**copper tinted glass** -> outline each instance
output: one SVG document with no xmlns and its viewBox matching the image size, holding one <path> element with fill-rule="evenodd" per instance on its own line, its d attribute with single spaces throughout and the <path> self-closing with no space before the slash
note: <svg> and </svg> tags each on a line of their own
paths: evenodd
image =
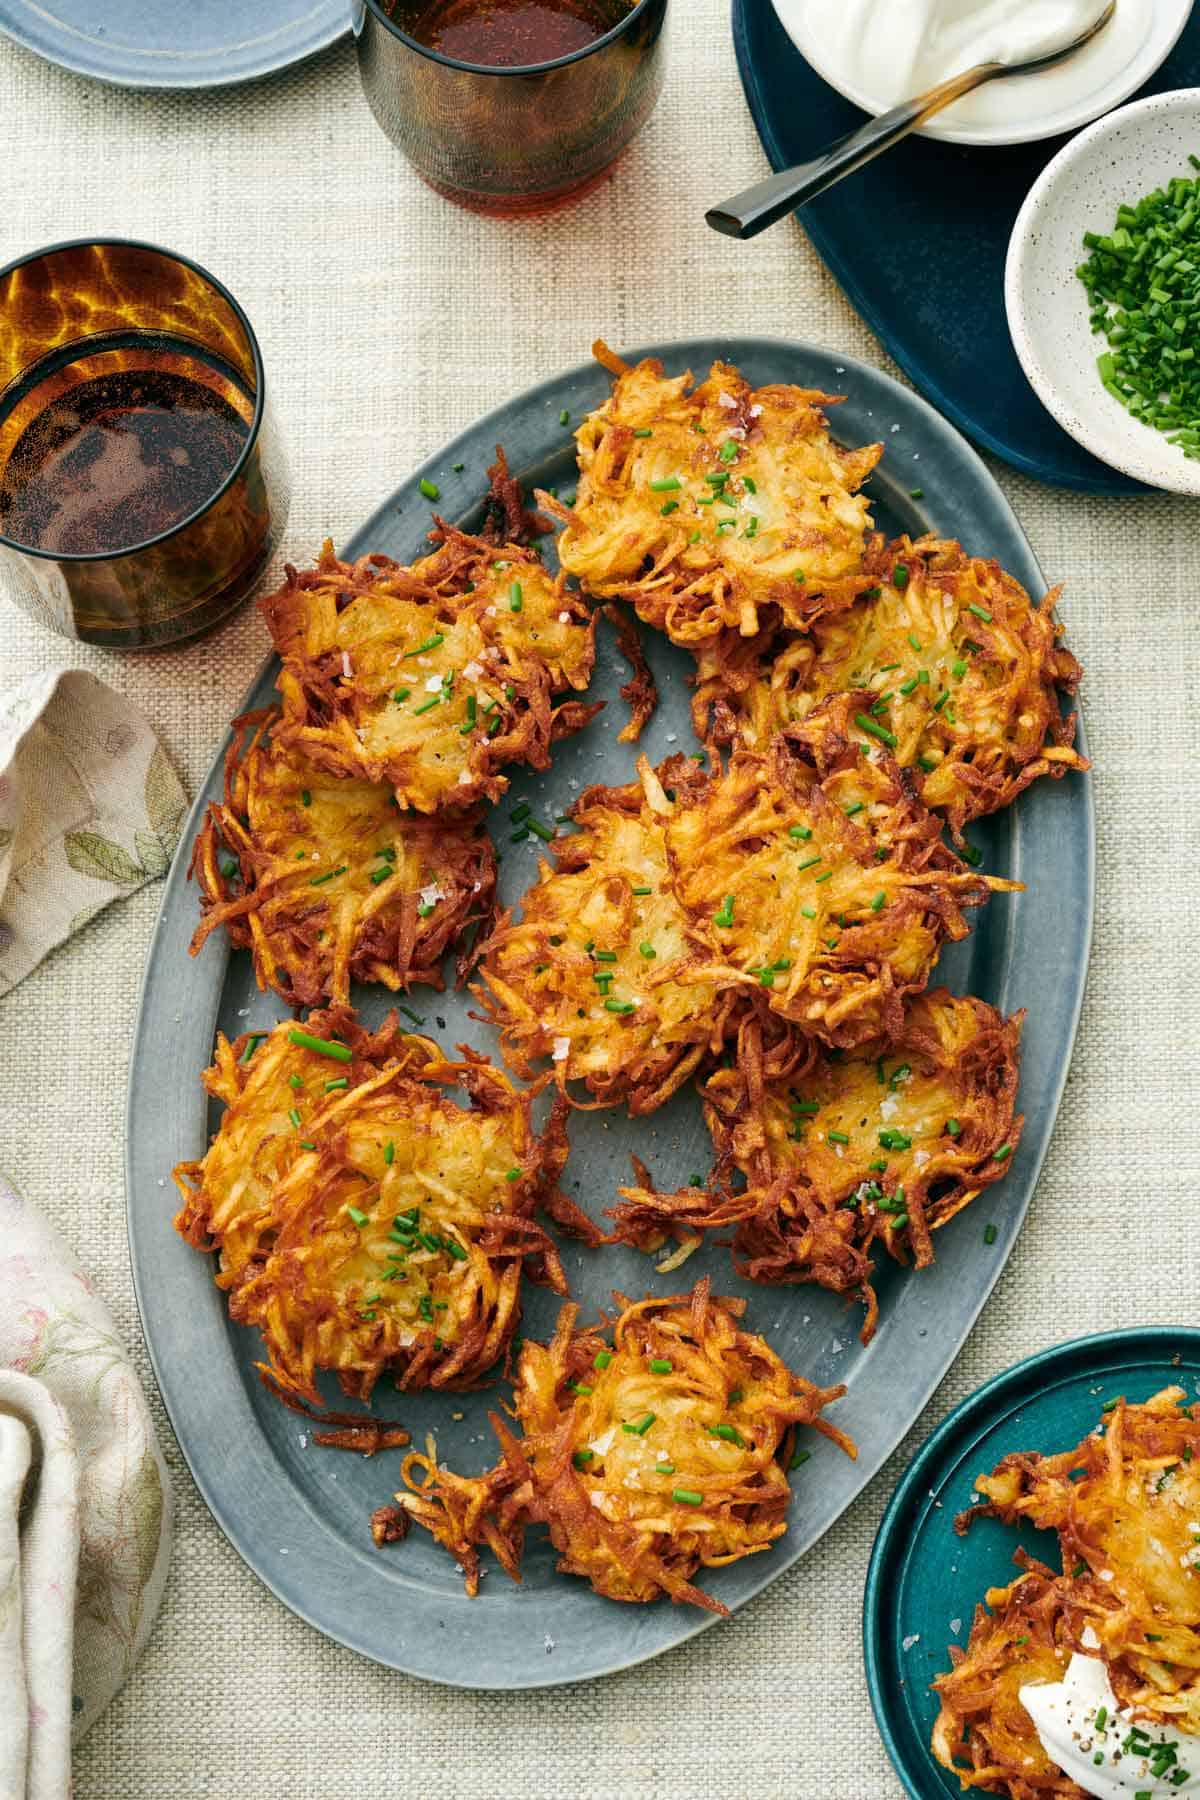
<svg viewBox="0 0 1200 1800">
<path fill-rule="evenodd" d="M 544 211 L 576 197 L 594 183 L 640 130 L 656 103 L 663 79 L 663 29 L 667 0 L 641 0 L 630 8 L 623 0 L 597 0 L 614 23 L 586 48 L 548 63 L 492 68 L 466 64 L 420 43 L 404 29 L 430 14 L 430 0 L 361 0 L 356 25 L 359 66 L 366 97 L 380 126 L 429 184 L 455 202 L 487 213 L 516 214 Z"/>
<path fill-rule="evenodd" d="M 151 246 L 123 242 L 71 243 L 33 255 L 0 272 L 0 567 L 3 591 L 59 632 L 84 641 L 120 648 L 175 642 L 211 626 L 248 596 L 287 519 L 287 469 L 267 408 L 261 356 L 252 328 L 227 290 L 194 264 Z M 119 440 L 101 429 L 116 410 L 126 423 Z M 85 495 L 77 471 L 90 458 Z"/>
</svg>

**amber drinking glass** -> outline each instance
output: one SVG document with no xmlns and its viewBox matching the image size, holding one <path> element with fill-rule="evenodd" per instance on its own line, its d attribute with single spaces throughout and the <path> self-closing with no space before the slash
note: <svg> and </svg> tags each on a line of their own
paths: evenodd
<svg viewBox="0 0 1200 1800">
<path fill-rule="evenodd" d="M 505 215 L 541 213 L 572 200 L 592 186 L 642 127 L 656 103 L 663 82 L 665 0 L 596 0 L 613 25 L 581 49 L 545 62 L 490 66 L 462 61 L 420 42 L 408 29 L 430 12 L 430 0 L 359 0 L 355 20 L 359 68 L 366 97 L 381 128 L 429 185 L 456 203 L 481 212 Z"/>
<path fill-rule="evenodd" d="M 216 623 L 248 596 L 283 530 L 290 496 L 287 466 L 268 409 L 261 351 L 245 314 L 221 283 L 188 259 L 144 243 L 111 240 L 66 243 L 30 255 L 0 271 L 0 590 L 66 637 L 119 649 L 164 645 L 193 635 Z"/>
</svg>

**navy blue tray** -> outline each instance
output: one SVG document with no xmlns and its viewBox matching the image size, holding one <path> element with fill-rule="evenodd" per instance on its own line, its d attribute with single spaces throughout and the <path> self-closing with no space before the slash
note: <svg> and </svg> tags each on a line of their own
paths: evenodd
<svg viewBox="0 0 1200 1800">
<path fill-rule="evenodd" d="M 1065 138 L 1006 148 L 972 148 L 912 137 L 804 208 L 800 216 L 809 237 L 852 303 L 917 388 L 970 438 L 1029 475 L 1053 484 L 1100 494 L 1145 492 L 1145 487 L 1098 461 L 1066 434 L 1040 403 L 1024 376 L 1010 340 L 1003 299 L 1004 262 L 1012 224 L 1031 185 Z M 776 170 L 808 158 L 861 123 L 865 116 L 812 70 L 786 34 L 769 0 L 733 0 L 733 30 L 739 69 L 748 104 L 771 164 Z M 1174 51 L 1141 94 L 1200 85 L 1200 15 L 1187 25 Z"/>
</svg>

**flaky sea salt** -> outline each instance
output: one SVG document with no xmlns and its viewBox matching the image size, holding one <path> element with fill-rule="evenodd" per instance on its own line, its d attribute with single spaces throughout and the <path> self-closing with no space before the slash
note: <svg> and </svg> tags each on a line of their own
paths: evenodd
<svg viewBox="0 0 1200 1800">
<path fill-rule="evenodd" d="M 570 1039 L 564 1036 L 554 1038 L 552 1048 L 552 1059 L 556 1062 L 561 1062 L 567 1059 L 570 1049 Z"/>
</svg>

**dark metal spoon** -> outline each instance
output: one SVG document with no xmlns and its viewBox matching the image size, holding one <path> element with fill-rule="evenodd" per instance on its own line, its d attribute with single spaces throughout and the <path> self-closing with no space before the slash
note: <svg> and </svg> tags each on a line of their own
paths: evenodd
<svg viewBox="0 0 1200 1800">
<path fill-rule="evenodd" d="M 873 119 L 848 136 L 831 145 L 814 160 L 785 169 L 761 181 L 706 212 L 706 221 L 715 231 L 740 239 L 751 238 L 790 212 L 803 205 L 893 145 L 953 101 L 994 79 L 1046 69 L 1068 58 L 1105 27 L 1115 12 L 1116 0 L 1097 1 L 1098 10 L 1088 25 L 1066 42 L 1043 50 L 1035 57 L 1016 63 L 994 61 L 978 64 Z"/>
</svg>

